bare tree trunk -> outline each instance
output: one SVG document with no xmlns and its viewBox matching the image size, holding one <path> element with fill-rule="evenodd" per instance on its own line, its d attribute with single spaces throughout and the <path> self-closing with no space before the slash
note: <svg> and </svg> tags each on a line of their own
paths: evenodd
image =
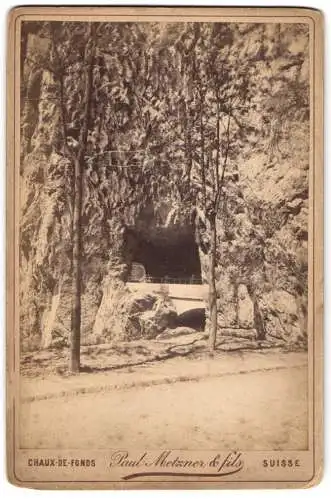
<svg viewBox="0 0 331 500">
<path fill-rule="evenodd" d="M 236 327 L 238 327 L 240 326 L 239 321 L 239 294 L 238 292 L 239 286 L 237 282 L 236 281 L 233 285 L 233 299 L 235 311 L 235 323 Z"/>
<path fill-rule="evenodd" d="M 79 140 L 80 148 L 77 156 L 74 161 L 74 173 L 75 177 L 74 186 L 73 217 L 73 224 L 72 228 L 73 234 L 72 278 L 72 292 L 73 296 L 72 309 L 72 320 L 70 340 L 69 359 L 69 371 L 76 374 L 80 369 L 80 352 L 81 330 L 81 300 L 82 278 L 81 260 L 82 258 L 82 242 L 81 238 L 82 228 L 81 224 L 83 189 L 83 178 L 84 158 L 86 150 L 88 133 L 89 121 L 91 110 L 92 85 L 93 81 L 94 45 L 94 25 L 90 23 L 87 38 L 84 62 L 86 63 L 85 84 L 85 104 L 83 112 L 83 123 Z"/>
<path fill-rule="evenodd" d="M 80 366 L 80 348 L 81 326 L 81 242 L 81 221 L 82 199 L 82 176 L 83 176 L 81 163 L 78 158 L 75 161 L 75 174 L 74 197 L 73 224 L 73 246 L 72 269 L 72 292 L 73 296 L 72 311 L 72 319 L 70 345 L 70 363 L 69 370 L 74 373 L 79 372 Z"/>
<path fill-rule="evenodd" d="M 253 303 L 253 308 L 254 324 L 257 336 L 257 340 L 264 340 L 266 336 L 266 333 L 264 321 L 258 302 L 255 291 L 252 285 L 251 284 L 247 284 L 247 290 L 251 299 Z"/>
<path fill-rule="evenodd" d="M 206 197 L 207 199 L 206 190 L 206 182 L 205 159 L 205 139 L 204 135 L 205 133 L 204 129 L 203 116 L 203 99 L 204 97 L 201 91 L 200 94 L 200 107 L 201 105 L 200 114 L 200 146 L 201 152 L 200 156 L 201 172 L 202 187 L 203 197 L 203 206 L 205 211 L 206 209 Z"/>
<path fill-rule="evenodd" d="M 227 131 L 227 141 L 226 150 L 224 156 L 221 176 L 219 171 L 220 161 L 220 111 L 219 102 L 218 100 L 217 109 L 217 127 L 216 131 L 217 135 L 217 143 L 215 176 L 216 186 L 212 212 L 209 218 L 211 228 L 210 235 L 211 239 L 210 252 L 210 266 L 209 289 L 210 328 L 209 341 L 209 348 L 212 353 L 216 348 L 217 326 L 217 300 L 216 277 L 217 228 L 216 226 L 217 218 L 224 182 L 225 172 L 227 165 L 230 142 L 229 134 L 230 132 L 230 116 L 228 120 Z M 202 181 L 205 189 L 206 188 L 205 177 L 203 177 Z"/>
<path fill-rule="evenodd" d="M 211 220 L 211 235 L 210 258 L 210 265 L 209 288 L 209 302 L 210 324 L 209 343 L 209 347 L 210 351 L 214 351 L 216 347 L 217 325 L 217 300 L 216 277 L 216 261 L 217 239 L 216 221 L 216 217 L 214 214 Z"/>
</svg>

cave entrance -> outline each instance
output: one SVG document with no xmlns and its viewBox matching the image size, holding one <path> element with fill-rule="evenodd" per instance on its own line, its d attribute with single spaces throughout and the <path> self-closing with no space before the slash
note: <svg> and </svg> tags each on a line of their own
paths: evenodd
<svg viewBox="0 0 331 500">
<path fill-rule="evenodd" d="M 205 324 L 206 320 L 205 315 L 205 308 L 195 308 L 184 312 L 178 316 L 177 321 L 178 326 L 186 326 L 202 332 L 205 328 Z"/>
<path fill-rule="evenodd" d="M 133 263 L 143 266 L 145 272 L 145 276 L 140 272 L 134 272 L 134 264 L 132 267 L 129 281 L 148 281 L 158 283 L 188 283 L 201 284 L 201 267 L 198 248 L 195 240 L 194 227 L 172 226 L 166 228 L 160 227 L 142 231 L 138 231 L 132 228 L 127 230 L 126 239 L 126 248 L 129 253 L 128 260 Z"/>
</svg>

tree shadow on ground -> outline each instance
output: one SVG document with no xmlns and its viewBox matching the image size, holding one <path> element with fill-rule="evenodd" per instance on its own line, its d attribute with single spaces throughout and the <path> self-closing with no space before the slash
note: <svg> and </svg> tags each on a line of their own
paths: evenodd
<svg viewBox="0 0 331 500">
<path fill-rule="evenodd" d="M 200 339 L 196 339 L 191 342 L 184 344 L 179 344 L 167 346 L 164 351 L 151 355 L 151 352 L 142 360 L 123 363 L 119 363 L 115 365 L 102 366 L 94 366 L 82 364 L 80 372 L 85 373 L 103 372 L 124 369 L 145 365 L 178 357 L 187 357 L 191 355 L 201 354 L 206 351 L 206 342 Z"/>
<path fill-rule="evenodd" d="M 267 341 L 258 341 L 246 332 L 235 332 L 237 337 L 229 330 L 221 335 L 217 343 L 216 350 L 210 354 L 208 346 L 208 335 L 205 331 L 183 336 L 156 340 L 140 339 L 140 340 L 83 346 L 81 350 L 81 374 L 126 370 L 130 371 L 140 366 L 146 366 L 176 358 L 199 359 L 217 356 L 224 354 L 234 355 L 246 351 L 266 351 L 272 348 L 284 348 L 284 344 Z M 70 375 L 68 368 L 68 348 L 62 347 L 21 354 L 21 375 L 32 377 L 55 375 L 66 376 Z"/>
</svg>

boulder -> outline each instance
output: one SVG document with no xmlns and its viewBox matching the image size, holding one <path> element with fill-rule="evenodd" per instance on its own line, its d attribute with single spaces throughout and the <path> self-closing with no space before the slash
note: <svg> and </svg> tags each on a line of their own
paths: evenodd
<svg viewBox="0 0 331 500">
<path fill-rule="evenodd" d="M 160 333 L 164 331 L 165 329 L 175 327 L 177 318 L 177 313 L 175 309 L 171 304 L 170 300 L 165 300 L 163 296 L 159 296 L 152 309 L 147 311 L 140 315 L 139 319 L 141 330 L 141 334 L 143 338 L 154 338 Z"/>
<path fill-rule="evenodd" d="M 142 338 L 154 338 L 163 331 L 176 325 L 177 314 L 170 299 L 164 294 L 159 294 L 155 292 L 150 293 L 142 290 L 135 291 L 131 291 L 121 282 L 108 284 L 104 291 L 100 306 L 97 313 L 93 329 L 93 333 L 94 343 L 107 342 L 115 340 L 134 340 Z"/>
</svg>

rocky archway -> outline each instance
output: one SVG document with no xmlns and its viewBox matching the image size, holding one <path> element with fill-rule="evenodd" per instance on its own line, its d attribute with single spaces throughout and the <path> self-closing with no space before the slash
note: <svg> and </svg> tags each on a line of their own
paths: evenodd
<svg viewBox="0 0 331 500">
<path fill-rule="evenodd" d="M 152 206 L 146 206 L 142 214 L 129 224 L 127 220 L 122 223 L 120 259 L 126 271 L 114 278 L 109 277 L 98 312 L 94 327 L 94 334 L 103 340 L 121 339 L 154 338 L 165 331 L 169 331 L 177 327 L 187 327 L 193 331 L 203 330 L 205 322 L 205 304 L 203 299 L 198 306 L 191 300 L 189 309 L 200 309 L 183 314 L 178 311 L 178 301 L 186 300 L 185 290 L 202 284 L 202 276 L 199 249 L 195 236 L 195 226 L 184 213 L 175 221 L 169 221 L 169 215 L 173 212 L 164 206 L 164 212 Z M 173 297 L 175 288 L 179 288 L 179 297 Z"/>
</svg>

